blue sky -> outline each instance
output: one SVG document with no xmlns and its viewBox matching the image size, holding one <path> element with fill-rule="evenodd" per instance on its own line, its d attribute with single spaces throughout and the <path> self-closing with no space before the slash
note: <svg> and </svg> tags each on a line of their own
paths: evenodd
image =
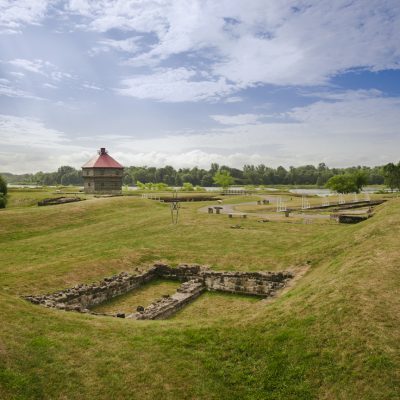
<svg viewBox="0 0 400 400">
<path fill-rule="evenodd" d="M 213 162 L 238 167 L 251 163 L 278 166 L 326 163 L 330 166 L 375 165 L 400 160 L 400 2 L 396 0 L 298 0 L 155 1 L 101 0 L 1 0 L 0 5 L 0 171 L 20 173 L 42 170 L 49 171 L 66 164 L 79 167 L 101 147 L 107 147 L 111 155 L 126 165 L 144 165 L 184 167 L 198 166 L 206 168 Z"/>
</svg>

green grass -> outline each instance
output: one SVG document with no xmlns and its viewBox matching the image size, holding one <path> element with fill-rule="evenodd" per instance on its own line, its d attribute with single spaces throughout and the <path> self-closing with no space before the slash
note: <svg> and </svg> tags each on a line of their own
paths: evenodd
<svg viewBox="0 0 400 400">
<path fill-rule="evenodd" d="M 112 314 L 119 312 L 127 313 L 127 314 L 136 312 L 137 307 L 140 306 L 146 307 L 156 300 L 160 298 L 164 295 L 171 295 L 175 293 L 180 284 L 179 282 L 171 281 L 155 280 L 146 284 L 130 293 L 119 296 L 92 308 L 96 312 Z"/>
<path fill-rule="evenodd" d="M 197 300 L 189 304 L 172 317 L 176 320 L 185 321 L 194 319 L 197 320 L 204 320 L 205 323 L 210 320 L 217 319 L 221 320 L 221 323 L 225 323 L 226 320 L 236 320 L 247 313 L 252 312 L 257 305 L 264 306 L 265 302 L 259 298 L 252 296 L 239 295 L 216 292 L 206 292 L 200 296 Z"/>
<path fill-rule="evenodd" d="M 225 217 L 198 213 L 197 209 L 206 203 L 183 203 L 178 226 L 171 225 L 168 205 L 132 197 L 114 197 L 47 207 L 15 207 L 0 212 L 0 399 L 337 399 L 397 399 L 400 388 L 399 328 L 400 324 L 399 268 L 400 199 L 394 199 L 378 207 L 376 215 L 367 221 L 353 226 L 306 224 L 259 223 L 251 219 L 239 221 L 244 229 L 230 229 L 232 221 Z M 181 262 L 208 264 L 216 270 L 302 270 L 308 260 L 311 264 L 309 270 L 292 288 L 273 301 L 260 300 L 210 293 L 202 296 L 171 319 L 163 321 L 134 321 L 64 312 L 33 305 L 21 299 L 20 295 L 46 293 L 84 282 L 97 281 L 114 273 L 148 265 L 156 261 L 164 261 L 175 265 Z"/>
<path fill-rule="evenodd" d="M 44 187 L 40 187 L 36 188 L 9 188 L 9 200 L 7 206 L 9 208 L 13 208 L 28 207 L 37 206 L 38 202 L 46 198 L 51 198 L 64 196 L 65 197 L 71 196 L 74 197 L 76 192 L 80 191 L 78 187 L 60 187 L 56 188 Z M 80 193 L 75 196 L 77 196 L 84 199 L 92 197 L 84 194 L 85 193 Z M 74 194 L 68 194 L 69 192 Z"/>
</svg>

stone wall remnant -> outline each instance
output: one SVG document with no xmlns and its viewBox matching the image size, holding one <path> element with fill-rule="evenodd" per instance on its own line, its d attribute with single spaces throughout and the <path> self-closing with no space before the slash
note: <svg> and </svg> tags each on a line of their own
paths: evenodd
<svg viewBox="0 0 400 400">
<path fill-rule="evenodd" d="M 53 198 L 46 198 L 38 202 L 38 206 L 44 206 L 55 205 L 64 204 L 72 202 L 76 202 L 84 200 L 86 200 L 79 197 L 57 197 Z"/>
<path fill-rule="evenodd" d="M 43 295 L 32 295 L 23 297 L 32 303 L 68 311 L 75 311 L 97 315 L 109 315 L 115 317 L 137 319 L 141 320 L 146 319 L 150 320 L 167 318 L 198 297 L 205 291 L 215 291 L 266 297 L 274 296 L 277 290 L 282 289 L 293 276 L 292 272 L 232 272 L 214 271 L 205 266 L 184 264 L 177 267 L 171 267 L 165 264 L 156 263 L 144 273 L 136 274 L 131 274 L 124 272 L 104 279 L 98 283 L 89 285 L 83 284 L 54 293 Z M 146 307 L 139 307 L 130 314 L 121 313 L 111 314 L 98 313 L 90 308 L 121 295 L 132 291 L 157 278 L 178 281 L 183 283 L 172 296 L 165 296 Z"/>
</svg>

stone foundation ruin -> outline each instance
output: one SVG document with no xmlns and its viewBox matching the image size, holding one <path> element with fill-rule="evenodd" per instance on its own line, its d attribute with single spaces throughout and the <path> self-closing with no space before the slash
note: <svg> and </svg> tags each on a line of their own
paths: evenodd
<svg viewBox="0 0 400 400">
<path fill-rule="evenodd" d="M 81 284 L 69 289 L 46 295 L 32 295 L 23 297 L 32 303 L 68 311 L 74 311 L 96 315 L 106 315 L 115 317 L 145 320 L 165 319 L 172 315 L 206 291 L 215 291 L 264 297 L 274 296 L 278 290 L 282 289 L 293 276 L 292 272 L 226 272 L 212 271 L 208 267 L 196 265 L 181 265 L 175 268 L 162 264 L 155 264 L 147 271 L 137 275 L 125 272 L 106 278 L 98 283 L 89 285 Z M 95 306 L 121 295 L 131 292 L 154 279 L 176 280 L 183 283 L 172 296 L 166 295 L 161 299 L 157 300 L 145 308 L 140 306 L 130 314 L 120 313 L 112 314 L 98 313 L 90 309 Z"/>
<path fill-rule="evenodd" d="M 42 200 L 37 203 L 39 207 L 40 206 L 46 206 L 53 205 L 64 204 L 72 202 L 76 202 L 81 201 L 86 199 L 82 199 L 79 197 L 57 197 L 55 198 L 47 198 Z"/>
</svg>

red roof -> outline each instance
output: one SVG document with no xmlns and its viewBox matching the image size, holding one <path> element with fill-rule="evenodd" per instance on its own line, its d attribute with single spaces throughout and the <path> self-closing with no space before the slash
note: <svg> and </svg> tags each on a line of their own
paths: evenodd
<svg viewBox="0 0 400 400">
<path fill-rule="evenodd" d="M 110 168 L 123 169 L 124 167 L 119 163 L 115 160 L 107 153 L 105 148 L 101 148 L 99 152 L 99 155 L 95 157 L 83 165 L 82 168 Z"/>
</svg>

